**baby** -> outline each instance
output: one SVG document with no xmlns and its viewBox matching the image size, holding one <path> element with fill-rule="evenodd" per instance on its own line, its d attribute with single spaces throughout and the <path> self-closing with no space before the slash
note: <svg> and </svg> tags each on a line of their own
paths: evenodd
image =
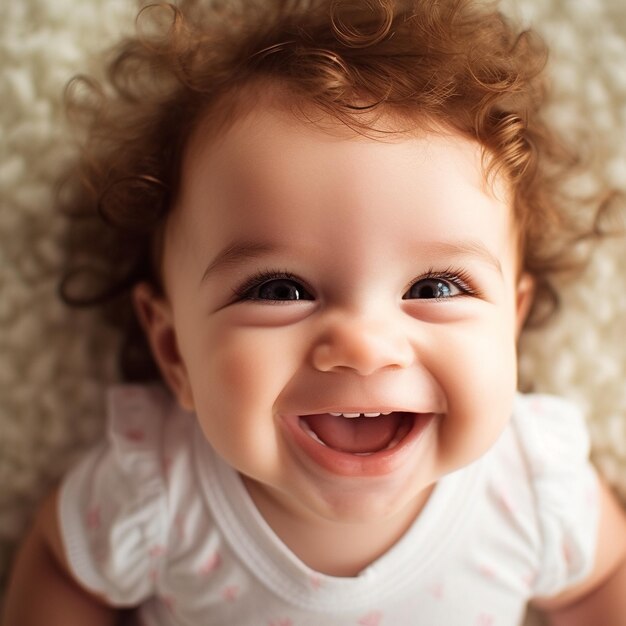
<svg viewBox="0 0 626 626">
<path fill-rule="evenodd" d="M 122 368 L 130 384 L 110 390 L 108 439 L 74 468 L 43 506 L 16 562 L 6 607 L 4 626 L 113 624 L 121 608 L 134 608 L 142 625 L 334 626 L 519 626 L 529 602 L 547 612 L 555 626 L 626 625 L 626 524 L 623 513 L 588 461 L 589 446 L 583 419 L 572 405 L 552 397 L 517 394 L 517 339 L 529 316 L 544 316 L 554 298 L 554 275 L 572 264 L 573 244 L 593 232 L 596 210 L 584 225 L 560 192 L 573 160 L 542 120 L 544 48 L 532 33 L 515 31 L 491 6 L 464 0 L 274 1 L 211 3 L 184 0 L 176 6 L 158 5 L 140 13 L 138 36 L 123 43 L 109 66 L 109 84 L 91 93 L 90 135 L 76 205 L 88 217 L 80 223 L 91 235 L 63 285 L 66 300 L 105 304 L 127 333 Z"/>
</svg>

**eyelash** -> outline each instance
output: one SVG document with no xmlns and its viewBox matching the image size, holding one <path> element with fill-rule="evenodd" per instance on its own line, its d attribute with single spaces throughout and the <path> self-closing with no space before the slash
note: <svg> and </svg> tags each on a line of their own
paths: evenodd
<svg viewBox="0 0 626 626">
<path fill-rule="evenodd" d="M 481 297 L 481 293 L 473 284 L 473 280 L 467 271 L 459 268 L 449 267 L 442 271 L 437 271 L 433 268 L 429 268 L 425 273 L 411 281 L 405 288 L 404 293 L 408 292 L 412 286 L 423 280 L 443 280 L 452 284 L 461 291 L 461 296 Z M 296 275 L 286 271 L 268 269 L 257 273 L 251 276 L 233 290 L 234 295 L 238 301 L 250 299 L 249 295 L 252 290 L 272 280 L 290 280 L 302 285 L 309 293 L 313 293 L 304 281 Z"/>
</svg>

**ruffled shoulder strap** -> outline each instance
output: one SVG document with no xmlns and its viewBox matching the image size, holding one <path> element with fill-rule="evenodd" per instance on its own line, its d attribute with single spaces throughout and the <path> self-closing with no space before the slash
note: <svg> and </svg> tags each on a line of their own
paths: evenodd
<svg viewBox="0 0 626 626">
<path fill-rule="evenodd" d="M 172 404 L 167 392 L 159 387 L 133 386 L 114 387 L 108 394 L 108 420 L 107 441 L 90 452 L 68 475 L 61 486 L 59 510 L 61 531 L 69 562 L 79 580 L 88 588 L 106 598 L 114 605 L 135 605 L 150 596 L 161 564 L 159 557 L 164 553 L 167 534 L 167 515 L 162 446 L 163 422 Z"/>
<path fill-rule="evenodd" d="M 513 423 L 530 471 L 530 477 L 537 507 L 537 518 L 542 541 L 539 558 L 542 564 L 534 589 L 535 597 L 548 597 L 556 595 L 589 574 L 594 564 L 598 522 L 598 483 L 596 473 L 589 460 L 590 443 L 584 418 L 576 406 L 569 402 L 552 396 L 535 394 L 517 397 Z"/>
</svg>

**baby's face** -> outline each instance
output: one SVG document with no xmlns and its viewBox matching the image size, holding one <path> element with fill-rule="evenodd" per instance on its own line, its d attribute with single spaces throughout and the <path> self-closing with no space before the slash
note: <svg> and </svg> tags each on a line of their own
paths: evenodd
<svg viewBox="0 0 626 626">
<path fill-rule="evenodd" d="M 455 135 L 424 134 L 380 141 L 322 130 L 295 120 L 288 113 L 262 106 L 234 125 L 221 139 L 203 140 L 201 131 L 193 138 L 184 164 L 182 194 L 167 226 L 163 266 L 167 299 L 162 303 L 178 348 L 165 350 L 160 362 L 182 404 L 194 410 L 208 441 L 223 458 L 249 479 L 248 484 L 302 514 L 344 521 L 390 515 L 411 505 L 440 477 L 475 460 L 490 448 L 509 419 L 516 382 L 516 336 L 529 290 L 518 283 L 514 227 L 504 188 L 497 195 L 484 183 L 478 146 Z"/>
</svg>

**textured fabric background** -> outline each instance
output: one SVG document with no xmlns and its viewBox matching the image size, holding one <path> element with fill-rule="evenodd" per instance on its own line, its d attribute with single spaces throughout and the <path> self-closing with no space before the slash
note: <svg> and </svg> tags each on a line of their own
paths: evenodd
<svg viewBox="0 0 626 626">
<path fill-rule="evenodd" d="M 134 0 L 7 0 L 0 3 L 0 591 L 14 548 L 38 501 L 62 472 L 101 432 L 104 387 L 114 378 L 115 336 L 98 325 L 92 313 L 68 311 L 57 301 L 55 293 L 62 257 L 59 239 L 65 225 L 54 209 L 55 179 L 73 153 L 69 132 L 62 115 L 61 96 L 65 82 L 74 74 L 97 66 L 97 53 L 133 26 Z M 591 266 L 579 282 L 564 286 L 564 310 L 549 328 L 523 337 L 521 362 L 522 380 L 532 382 L 536 390 L 558 393 L 579 401 L 588 412 L 596 463 L 626 502 L 626 238 L 610 240 L 595 252 Z M 569 136 L 592 138 L 595 169 L 577 182 L 586 189 L 607 181 L 626 190 L 626 4 L 621 0 L 504 0 L 503 7 L 518 19 L 535 26 L 550 43 L 552 51 L 550 67 L 555 95 L 550 115 Z"/>
</svg>

